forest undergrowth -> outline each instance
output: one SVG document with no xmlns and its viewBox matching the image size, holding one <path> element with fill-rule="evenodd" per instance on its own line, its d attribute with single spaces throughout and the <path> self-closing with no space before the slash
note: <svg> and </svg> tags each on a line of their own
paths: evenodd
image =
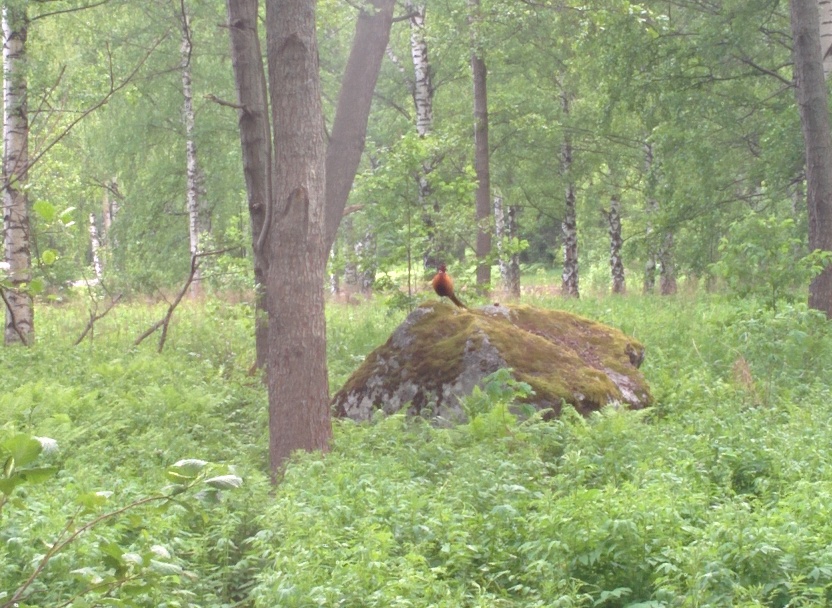
<svg viewBox="0 0 832 608">
<path fill-rule="evenodd" d="M 820 606 L 832 601 L 832 339 L 829 323 L 804 306 L 784 303 L 774 310 L 755 302 L 711 296 L 627 297 L 572 300 L 529 298 L 528 304 L 566 309 L 615 326 L 647 345 L 643 368 L 657 403 L 647 411 L 633 412 L 610 408 L 585 420 L 569 409 L 559 421 L 517 420 L 508 410 L 519 388 L 495 382 L 469 402 L 470 423 L 449 430 L 395 416 L 363 425 L 336 421 L 330 454 L 297 454 L 277 489 L 268 483 L 266 390 L 248 371 L 254 359 L 250 308 L 213 299 L 184 305 L 176 313 L 164 351 L 157 353 L 155 335 L 134 347 L 135 338 L 162 315 L 163 308 L 138 303 L 122 305 L 96 324 L 95 336 L 73 347 L 89 316 L 79 305 L 43 306 L 37 310 L 38 344 L 30 349 L 6 349 L 0 379 L 0 449 L 24 435 L 55 439 L 57 450 L 42 450 L 35 463 L 55 473 L 17 485 L 0 503 L 0 607 L 5 608 L 24 584 L 17 606 L 197 606 L 201 607 L 414 606 L 618 606 Z M 329 369 L 335 391 L 373 348 L 384 341 L 404 315 L 375 300 L 359 305 L 328 306 Z M 55 551 L 60 542 L 99 517 L 101 521 Z M 104 517 L 145 497 L 167 497 Z"/>
</svg>

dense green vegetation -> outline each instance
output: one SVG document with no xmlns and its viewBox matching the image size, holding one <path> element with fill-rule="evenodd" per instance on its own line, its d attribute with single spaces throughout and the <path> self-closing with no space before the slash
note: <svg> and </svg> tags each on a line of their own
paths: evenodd
<svg viewBox="0 0 832 608">
<path fill-rule="evenodd" d="M 832 336 L 827 323 L 805 307 L 780 301 L 776 310 L 757 301 L 680 295 L 674 298 L 612 298 L 565 301 L 540 298 L 530 303 L 578 311 L 635 335 L 648 346 L 644 369 L 658 404 L 648 412 L 608 410 L 587 420 L 568 413 L 559 421 L 515 420 L 506 409 L 515 388 L 494 389 L 471 405 L 473 421 L 456 429 L 435 429 L 423 422 L 394 417 L 365 425 L 339 421 L 330 454 L 299 454 L 276 489 L 267 482 L 266 391 L 247 372 L 254 357 L 250 309 L 218 300 L 186 304 L 177 312 L 166 349 L 159 355 L 150 341 L 133 348 L 133 339 L 161 315 L 161 310 L 138 302 L 117 308 L 97 324 L 94 340 L 71 346 L 86 322 L 86 312 L 73 305 L 39 307 L 41 335 L 34 348 L 5 350 L 0 385 L 0 440 L 17 433 L 54 438 L 60 449 L 39 456 L 37 464 L 57 467 L 57 474 L 39 484 L 20 484 L 0 512 L 0 606 L 25 581 L 72 517 L 78 526 L 144 497 L 155 496 L 171 482 L 165 471 L 182 459 L 200 459 L 233 469 L 245 482 L 215 503 L 202 503 L 185 491 L 180 501 L 140 505 L 87 531 L 55 556 L 35 581 L 24 606 L 671 606 L 821 606 L 832 597 L 832 454 L 832 395 L 824 373 L 832 367 Z M 330 382 L 336 387 L 404 316 L 377 300 L 360 306 L 331 304 L 328 314 Z M 134 577 L 103 598 L 98 587 L 78 598 L 80 592 L 125 573 Z M 125 570 L 125 553 L 138 563 Z"/>
</svg>

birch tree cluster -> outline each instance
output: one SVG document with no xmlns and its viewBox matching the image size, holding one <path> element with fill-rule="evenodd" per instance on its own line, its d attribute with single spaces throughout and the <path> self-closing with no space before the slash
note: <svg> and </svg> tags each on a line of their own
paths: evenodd
<svg viewBox="0 0 832 608">
<path fill-rule="evenodd" d="M 766 0 L 727 0 L 715 3 L 607 0 L 585 4 L 550 0 L 534 3 L 494 0 L 450 4 L 408 1 L 395 4 L 394 21 L 373 99 L 364 152 L 349 197 L 346 217 L 329 256 L 327 285 L 340 296 L 380 291 L 384 285 L 415 294 L 436 264 L 450 263 L 462 284 L 520 294 L 520 272 L 560 277 L 550 288 L 572 297 L 587 293 L 674 293 L 678 288 L 722 289 L 743 275 L 741 247 L 731 235 L 748 233 L 752 244 L 774 240 L 795 245 L 784 265 L 802 265 L 818 241 L 810 238 L 803 142 L 794 88 L 793 41 L 788 6 Z M 66 295 L 69 284 L 99 283 L 114 291 L 157 294 L 181 286 L 197 252 L 223 251 L 200 265 L 191 290 L 251 290 L 255 282 L 252 225 L 239 142 L 239 127 L 226 12 L 223 3 L 170 0 L 88 2 L 4 1 L 4 293 L 9 309 L 24 311 L 6 329 L 6 341 L 28 341 L 35 332 L 28 302 L 44 295 Z M 351 44 L 358 9 L 345 1 L 321 0 L 316 7 L 325 137 L 330 138 L 341 79 Z M 831 70 L 832 2 L 817 0 L 817 23 L 825 76 Z M 778 288 L 801 297 L 811 271 Z M 774 236 L 754 229 L 770 218 L 789 218 Z"/>
</svg>

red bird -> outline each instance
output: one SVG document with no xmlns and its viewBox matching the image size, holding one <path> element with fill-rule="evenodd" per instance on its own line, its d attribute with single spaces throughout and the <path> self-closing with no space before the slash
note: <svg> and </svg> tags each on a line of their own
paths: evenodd
<svg viewBox="0 0 832 608">
<path fill-rule="evenodd" d="M 447 297 L 457 306 L 461 308 L 467 308 L 456 296 L 454 293 L 453 282 L 450 276 L 447 274 L 445 264 L 440 264 L 437 273 L 432 280 L 432 285 L 436 293 L 441 297 Z"/>
</svg>

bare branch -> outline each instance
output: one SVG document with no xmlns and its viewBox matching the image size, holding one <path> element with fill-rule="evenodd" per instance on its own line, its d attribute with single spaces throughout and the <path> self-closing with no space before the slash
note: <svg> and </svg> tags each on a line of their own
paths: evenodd
<svg viewBox="0 0 832 608">
<path fill-rule="evenodd" d="M 167 33 L 156 41 L 129 74 L 119 83 L 115 84 L 112 67 L 112 62 L 110 58 L 110 88 L 103 98 L 91 106 L 81 112 L 78 117 L 71 121 L 66 128 L 32 158 L 28 165 L 27 170 L 33 166 L 50 150 L 67 136 L 72 130 L 76 126 L 84 119 L 96 110 L 106 105 L 113 96 L 119 91 L 123 89 L 131 83 L 150 56 L 156 49 L 167 37 L 170 33 Z"/>
<path fill-rule="evenodd" d="M 63 14 L 81 11 L 101 6 L 110 2 L 110 0 L 100 0 L 100 1 L 87 5 L 58 10 L 33 16 L 28 20 L 31 22 L 48 17 L 60 14 Z"/>
<path fill-rule="evenodd" d="M 196 253 L 191 256 L 191 266 L 189 275 L 178 295 L 170 305 L 164 317 L 155 323 L 138 337 L 134 342 L 134 346 L 138 346 L 142 341 L 151 335 L 161 327 L 162 331 L 157 350 L 159 353 L 163 350 L 170 321 L 175 310 L 187 292 L 196 274 L 199 264 L 199 258 L 217 255 L 236 249 L 234 247 L 230 247 L 220 250 Z"/>
<path fill-rule="evenodd" d="M 90 311 L 90 319 L 87 325 L 81 334 L 72 345 L 76 346 L 82 342 L 88 333 L 90 333 L 94 326 L 95 322 L 96 322 L 108 314 L 120 300 L 124 295 L 120 293 L 114 298 L 111 301 L 105 310 L 101 314 L 96 314 Z"/>
<path fill-rule="evenodd" d="M 225 100 L 219 98 L 215 95 L 211 94 L 205 94 L 204 98 L 217 104 L 221 106 L 224 106 L 239 110 L 247 114 L 251 113 L 249 109 L 245 106 Z"/>
<path fill-rule="evenodd" d="M 29 346 L 27 339 L 18 326 L 15 317 L 13 309 L 11 305 L 6 296 L 5 289 L 0 285 L 0 299 L 2 299 L 10 316 L 11 325 L 21 340 L 22 344 L 25 346 Z"/>
</svg>

